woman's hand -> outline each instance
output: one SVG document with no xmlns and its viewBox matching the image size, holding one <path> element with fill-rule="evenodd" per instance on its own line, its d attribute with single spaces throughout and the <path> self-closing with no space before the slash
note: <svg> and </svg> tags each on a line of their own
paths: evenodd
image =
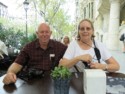
<svg viewBox="0 0 125 94">
<path fill-rule="evenodd" d="M 78 56 L 79 60 L 80 61 L 84 61 L 88 63 L 90 63 L 92 60 L 92 56 L 89 54 L 84 54 L 86 55 L 82 55 Z"/>
<path fill-rule="evenodd" d="M 90 68 L 95 69 L 100 69 L 101 66 L 100 63 L 90 63 Z"/>
<path fill-rule="evenodd" d="M 94 62 L 90 63 L 90 68 L 93 69 L 101 69 L 105 70 L 106 66 L 106 64 L 102 64 L 97 62 L 92 63 Z"/>
</svg>

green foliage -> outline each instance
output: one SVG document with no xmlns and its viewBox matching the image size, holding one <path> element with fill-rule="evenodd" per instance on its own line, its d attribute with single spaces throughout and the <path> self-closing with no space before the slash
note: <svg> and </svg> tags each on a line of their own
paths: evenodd
<svg viewBox="0 0 125 94">
<path fill-rule="evenodd" d="M 33 40 L 37 39 L 37 37 L 35 33 L 31 34 L 28 38 L 29 42 L 33 41 Z"/>
<path fill-rule="evenodd" d="M 34 41 L 36 38 L 37 40 L 37 37 L 35 33 L 31 34 L 28 38 L 24 37 L 22 40 L 21 38 L 21 42 L 20 42 L 22 46 L 20 47 L 22 47 L 28 43 Z"/>
<path fill-rule="evenodd" d="M 20 48 L 21 48 L 28 43 L 34 41 L 36 38 L 37 40 L 36 34 L 32 33 L 34 34 L 31 34 L 28 38 L 24 37 L 20 40 L 20 44 L 21 44 Z"/>
<path fill-rule="evenodd" d="M 19 41 L 24 38 L 24 34 L 20 31 L 22 30 L 15 30 L 15 29 L 11 27 L 6 27 L 5 29 L 5 27 L 1 22 L 0 25 L 0 40 L 1 40 L 7 45 L 12 45 L 10 46 L 18 48 L 19 45 L 17 45 L 21 42 Z"/>
<path fill-rule="evenodd" d="M 52 69 L 51 75 L 53 78 L 54 79 L 59 79 L 57 78 L 66 79 L 71 77 L 71 73 L 68 68 L 67 68 L 63 66 L 57 66 L 59 67 L 55 67 L 53 71 Z"/>
<path fill-rule="evenodd" d="M 30 35 L 27 39 L 25 36 L 25 31 L 23 27 L 24 27 L 21 23 L 15 22 L 13 19 L 13 21 L 5 19 L 6 18 L 0 18 L 0 40 L 2 40 L 5 44 L 9 46 L 9 45 L 16 48 L 16 49 L 20 49 L 21 48 L 26 44 L 29 42 L 30 42 L 36 39 L 36 35 L 33 33 L 34 34 L 30 34 Z M 30 31 L 34 31 L 32 30 L 34 29 L 31 30 L 29 27 Z"/>
<path fill-rule="evenodd" d="M 71 34 L 72 30 L 73 32 L 75 28 L 74 29 L 73 23 L 70 23 L 70 16 L 67 15 L 67 10 L 63 10 L 66 8 L 63 8 L 63 6 L 66 2 L 68 0 L 29 0 L 31 4 L 32 3 L 33 3 L 32 8 L 33 6 L 36 11 L 34 12 L 36 12 L 46 21 L 51 25 L 52 28 L 53 26 L 53 30 L 51 31 L 55 31 L 53 33 L 53 37 L 57 39 L 62 37 L 66 35 L 72 36 Z M 36 21 L 35 19 L 34 22 Z"/>
<path fill-rule="evenodd" d="M 35 13 L 34 16 L 35 17 L 28 17 L 28 21 L 29 19 L 31 23 L 28 23 L 28 35 L 29 35 L 35 31 L 38 24 L 38 23 L 42 20 L 37 17 L 40 15 L 41 15 L 41 18 L 48 22 L 53 29 L 52 31 L 54 31 L 53 34 L 54 38 L 58 38 L 56 39 L 63 37 L 65 35 L 71 36 L 70 35 L 71 33 L 74 29 L 73 24 L 69 22 L 70 18 L 65 11 L 67 11 L 66 9 L 64 12 L 63 6 L 66 2 L 66 0 L 28 0 L 30 3 L 30 5 Z M 26 43 L 31 41 L 35 39 L 36 39 L 36 35 L 34 38 L 34 35 L 29 36 L 28 39 L 25 36 L 25 24 L 23 21 L 22 23 L 19 21 L 15 19 L 11 19 L 11 20 L 3 18 L 1 19 L 0 17 L 0 22 L 2 25 L 0 24 L 0 39 L 5 42 L 6 45 L 10 45 L 15 47 L 18 48 L 19 48 L 19 45 L 17 44 L 21 44 L 21 47 L 25 45 Z M 16 2 L 20 8 L 24 4 L 17 2 Z M 28 12 L 30 11 L 29 9 Z"/>
</svg>

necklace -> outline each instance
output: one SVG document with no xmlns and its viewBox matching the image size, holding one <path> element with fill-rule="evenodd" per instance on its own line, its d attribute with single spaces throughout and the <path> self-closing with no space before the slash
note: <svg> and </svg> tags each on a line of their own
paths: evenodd
<svg viewBox="0 0 125 94">
<path fill-rule="evenodd" d="M 94 47 L 89 44 L 85 42 L 81 41 L 83 43 L 90 47 L 92 47 L 94 49 L 96 48 Z M 95 54 L 91 57 L 94 58 L 96 55 Z"/>
<path fill-rule="evenodd" d="M 86 43 L 87 42 L 80 41 L 83 43 L 89 46 L 89 47 L 96 48 L 92 46 L 91 45 Z"/>
<path fill-rule="evenodd" d="M 93 39 L 94 45 L 94 47 L 93 47 L 85 42 L 81 41 L 83 43 L 93 48 L 95 52 L 95 54 L 99 63 L 100 63 L 101 55 L 99 49 L 96 47 L 95 42 Z M 94 55 L 94 57 L 95 57 L 95 56 Z"/>
</svg>

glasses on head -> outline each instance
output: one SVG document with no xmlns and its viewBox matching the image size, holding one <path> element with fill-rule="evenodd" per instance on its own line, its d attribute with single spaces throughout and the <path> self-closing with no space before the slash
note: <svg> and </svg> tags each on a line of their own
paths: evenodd
<svg viewBox="0 0 125 94">
<path fill-rule="evenodd" d="M 93 28 L 89 27 L 82 27 L 78 29 L 81 31 L 86 31 L 84 30 L 89 31 Z"/>
</svg>

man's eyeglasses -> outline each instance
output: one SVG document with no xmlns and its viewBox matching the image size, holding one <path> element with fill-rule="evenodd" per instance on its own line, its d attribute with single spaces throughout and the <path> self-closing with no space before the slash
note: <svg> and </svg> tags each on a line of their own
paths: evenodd
<svg viewBox="0 0 125 94">
<path fill-rule="evenodd" d="M 84 28 L 86 27 L 82 27 L 78 29 L 81 31 L 86 31 L 84 30 L 89 31 L 93 28 L 90 27 L 88 27 Z"/>
</svg>

